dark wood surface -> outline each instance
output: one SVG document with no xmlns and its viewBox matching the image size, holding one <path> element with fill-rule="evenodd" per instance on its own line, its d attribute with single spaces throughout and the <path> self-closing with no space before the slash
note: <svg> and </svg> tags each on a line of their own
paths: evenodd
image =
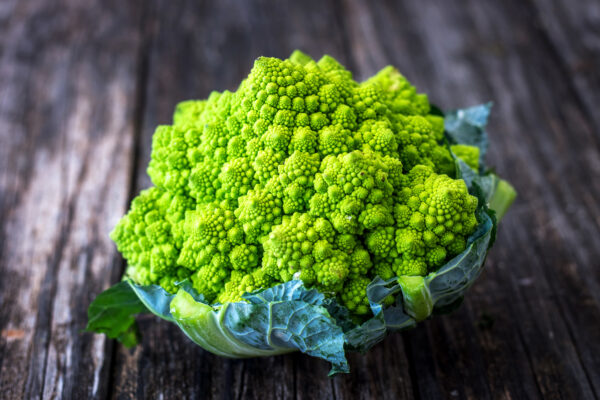
<svg viewBox="0 0 600 400">
<path fill-rule="evenodd" d="M 69 398 L 379 399 L 521 399 L 538 398 L 592 399 L 600 397 L 600 112 L 600 3 L 596 0 L 552 0 L 367 2 L 358 0 L 269 2 L 243 1 L 2 0 L 0 10 L 0 399 Z M 154 126 L 169 122 L 174 105 L 184 99 L 206 97 L 211 90 L 234 89 L 259 55 L 285 57 L 297 47 L 318 58 L 325 52 L 336 57 L 363 79 L 388 64 L 394 64 L 436 103 L 448 109 L 493 100 L 495 104 L 489 128 L 491 139 L 490 163 L 516 186 L 520 196 L 504 221 L 484 272 L 457 313 L 429 320 L 410 332 L 390 336 L 366 355 L 351 354 L 349 375 L 327 378 L 328 364 L 299 354 L 260 359 L 232 360 L 217 357 L 192 344 L 175 326 L 146 315 L 139 320 L 144 336 L 142 344 L 131 351 L 100 335 L 84 333 L 87 306 L 95 295 L 119 279 L 124 264 L 107 234 L 127 208 L 131 198 L 150 183 L 145 173 Z"/>
</svg>

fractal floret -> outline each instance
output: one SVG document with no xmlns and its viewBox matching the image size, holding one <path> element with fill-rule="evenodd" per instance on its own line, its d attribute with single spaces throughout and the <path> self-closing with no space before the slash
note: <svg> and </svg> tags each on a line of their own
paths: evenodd
<svg viewBox="0 0 600 400">
<path fill-rule="evenodd" d="M 236 91 L 212 92 L 206 100 L 183 101 L 176 107 L 172 125 L 158 126 L 153 137 L 151 159 L 147 171 L 154 186 L 141 192 L 110 235 L 127 262 L 124 281 L 101 295 L 91 307 L 89 329 L 104 332 L 127 343 L 135 342 L 132 315 L 147 310 L 178 324 L 191 339 L 213 353 L 233 357 L 259 356 L 297 350 L 332 361 L 335 372 L 348 370 L 343 349 L 365 350 L 384 337 L 386 331 L 408 328 L 438 309 L 455 306 L 480 270 L 495 233 L 497 219 L 488 204 L 497 204 L 502 215 L 514 197 L 511 186 L 483 168 L 485 126 L 489 105 L 444 114 L 391 66 L 360 83 L 335 59 L 327 55 L 316 61 L 297 50 L 287 59 L 260 57 Z M 102 306 L 128 322 L 119 324 L 92 319 L 92 308 L 101 300 L 110 303 L 110 290 L 138 299 L 138 308 L 126 310 L 116 304 Z M 220 337 L 215 340 L 214 327 L 219 326 Z M 504 188 L 500 198 L 496 187 Z"/>
</svg>

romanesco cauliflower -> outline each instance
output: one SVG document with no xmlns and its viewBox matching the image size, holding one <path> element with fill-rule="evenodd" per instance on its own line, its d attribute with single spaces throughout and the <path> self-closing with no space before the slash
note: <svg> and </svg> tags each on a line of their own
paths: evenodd
<svg viewBox="0 0 600 400">
<path fill-rule="evenodd" d="M 208 302 L 238 302 L 244 293 L 297 279 L 331 297 L 336 297 L 356 318 L 370 311 L 365 289 L 374 277 L 425 276 L 465 249 L 467 237 L 475 230 L 477 199 L 469 194 L 463 180 L 454 179 L 455 163 L 444 140 L 444 117 L 431 114 L 427 96 L 418 92 L 394 67 L 387 67 L 361 84 L 352 79 L 352 74 L 331 57 L 325 56 L 316 62 L 297 50 L 286 60 L 261 57 L 236 91 L 213 92 L 207 100 L 189 101 L 178 104 L 172 125 L 158 127 L 154 135 L 148 173 L 155 186 L 142 192 L 132 203 L 129 213 L 118 223 L 111 236 L 128 263 L 126 276 L 141 285 L 158 284 L 171 293 L 176 291 L 176 283 L 187 278 Z M 478 156 L 456 146 L 454 152 L 469 155 L 466 161 L 475 167 Z"/>
</svg>

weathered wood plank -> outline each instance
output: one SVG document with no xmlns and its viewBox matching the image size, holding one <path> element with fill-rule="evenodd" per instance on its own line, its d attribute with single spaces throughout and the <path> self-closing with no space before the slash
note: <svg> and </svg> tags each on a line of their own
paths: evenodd
<svg viewBox="0 0 600 400">
<path fill-rule="evenodd" d="M 554 59 L 562 64 L 563 72 L 563 79 L 567 79 L 573 83 L 581 100 L 581 106 L 585 110 L 586 116 L 594 122 L 596 126 L 600 125 L 600 116 L 597 111 L 597 106 L 600 102 L 600 72 L 598 68 L 600 64 L 600 3 L 593 0 L 582 0 L 575 2 L 560 0 L 531 0 L 537 8 L 534 18 L 535 26 L 544 31 L 553 51 L 558 56 Z"/>
<path fill-rule="evenodd" d="M 101 335 L 81 334 L 86 322 L 86 309 L 92 297 L 118 278 L 120 267 L 107 234 L 124 210 L 130 176 L 133 129 L 139 19 L 139 7 L 114 1 L 89 3 L 28 1 L 3 3 L 0 12 L 3 21 L 0 66 L 0 188 L 2 227 L 0 234 L 0 329 L 0 396 L 4 399 L 37 398 L 100 398 L 106 396 L 112 343 Z"/>
</svg>

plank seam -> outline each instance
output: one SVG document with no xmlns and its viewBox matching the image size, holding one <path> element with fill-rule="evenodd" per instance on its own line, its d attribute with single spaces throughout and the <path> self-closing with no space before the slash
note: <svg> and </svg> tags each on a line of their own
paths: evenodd
<svg viewBox="0 0 600 400">
<path fill-rule="evenodd" d="M 520 341 L 525 355 L 528 361 L 529 366 L 531 374 L 534 379 L 533 380 L 540 396 L 542 398 L 544 397 L 544 393 L 540 385 L 539 381 L 539 377 L 535 370 L 533 363 L 532 357 L 525 340 L 523 336 L 522 330 L 519 324 L 517 324 L 518 328 L 516 330 L 518 335 L 519 341 Z"/>
<path fill-rule="evenodd" d="M 246 363 L 241 363 L 240 380 L 240 382 L 238 386 L 238 392 L 237 399 L 239 400 L 243 400 L 243 396 L 245 385 L 246 371 L 245 367 Z"/>
<path fill-rule="evenodd" d="M 403 346 L 404 346 L 409 368 L 408 372 L 410 377 L 412 389 L 414 400 L 421 400 L 422 398 L 419 388 L 419 384 L 416 371 L 415 364 L 415 360 L 412 354 L 413 353 L 409 342 L 408 344 L 408 339 L 405 334 L 401 334 L 402 338 Z"/>
<path fill-rule="evenodd" d="M 150 10 L 144 6 L 141 13 L 139 27 L 139 33 L 141 37 L 141 43 L 137 57 L 138 61 L 136 70 L 137 74 L 134 98 L 135 103 L 133 114 L 133 142 L 131 156 L 132 162 L 130 174 L 130 180 L 127 197 L 127 207 L 136 195 L 138 167 L 141 151 L 141 143 L 143 124 L 143 118 L 146 107 L 147 86 L 149 73 L 150 55 L 154 37 L 153 32 L 147 30 Z M 115 380 L 117 354 L 119 346 L 114 344 L 109 352 L 109 368 L 106 395 L 106 399 L 113 397 L 113 388 Z M 115 263 L 119 268 L 118 278 L 120 278 L 125 270 L 126 262 L 121 256 L 119 262 Z"/>
</svg>

